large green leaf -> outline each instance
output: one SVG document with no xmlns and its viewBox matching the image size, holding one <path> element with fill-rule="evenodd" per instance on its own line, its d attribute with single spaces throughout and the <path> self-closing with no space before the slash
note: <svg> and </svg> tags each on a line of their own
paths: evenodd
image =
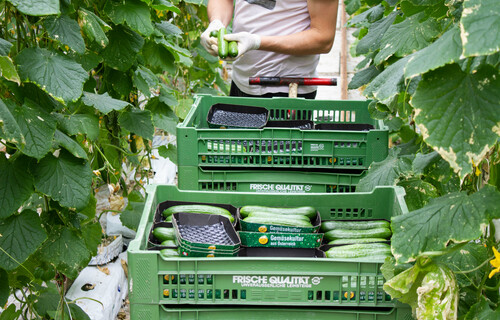
<svg viewBox="0 0 500 320">
<path fill-rule="evenodd" d="M 121 71 L 127 71 L 134 63 L 138 54 L 144 45 L 144 40 L 140 35 L 129 29 L 121 26 L 115 26 L 111 32 L 110 30 L 109 36 L 110 42 L 103 53 L 104 61 L 110 66 Z"/>
<path fill-rule="evenodd" d="M 480 283 L 484 274 L 488 272 L 490 265 L 483 263 L 490 259 L 487 248 L 483 244 L 472 242 L 461 246 L 456 250 L 455 250 L 450 253 L 438 258 L 438 261 L 445 263 L 449 268 L 456 272 L 457 280 L 463 288 L 478 283 Z M 469 271 L 471 272 L 464 272 Z"/>
<path fill-rule="evenodd" d="M 396 184 L 402 174 L 411 170 L 411 159 L 404 157 L 399 157 L 399 150 L 394 148 L 389 151 L 389 154 L 386 159 L 380 162 L 375 162 L 371 164 L 366 176 L 361 179 L 356 188 L 356 192 L 369 192 L 376 186 L 382 186 L 387 185 L 392 186 Z"/>
<path fill-rule="evenodd" d="M 182 33 L 181 29 L 175 25 L 167 21 L 163 21 L 160 23 L 156 23 L 155 26 L 161 33 L 167 37 L 171 37 L 172 36 L 177 37 L 181 37 Z"/>
<path fill-rule="evenodd" d="M 78 12 L 80 24 L 81 24 L 82 30 L 88 39 L 98 44 L 103 48 L 107 46 L 109 42 L 109 40 L 104 31 L 110 30 L 112 28 L 108 25 L 96 15 L 92 12 L 81 8 Z"/>
<path fill-rule="evenodd" d="M 36 16 L 52 15 L 60 13 L 60 5 L 59 0 L 7 0 L 10 2 L 21 12 L 27 15 Z"/>
<path fill-rule="evenodd" d="M 393 23 L 397 15 L 397 12 L 393 12 L 386 17 L 372 24 L 367 35 L 364 36 L 359 42 L 356 47 L 356 54 L 365 54 L 377 50 L 380 46 L 381 40 L 385 33 Z"/>
<path fill-rule="evenodd" d="M 125 226 L 133 230 L 137 230 L 142 214 L 145 205 L 144 201 L 144 197 L 139 193 L 134 191 L 134 193 L 131 193 L 128 198 L 129 201 L 127 206 L 120 216 L 120 220 L 123 224 Z"/>
<path fill-rule="evenodd" d="M 0 267 L 8 271 L 16 268 L 26 260 L 45 240 L 47 236 L 41 225 L 41 221 L 38 213 L 30 210 L 25 210 L 20 214 L 14 215 L 4 220 L 0 220 Z"/>
<path fill-rule="evenodd" d="M 88 159 L 86 151 L 84 150 L 80 144 L 59 130 L 56 129 L 56 130 L 54 138 L 56 142 L 57 142 L 59 146 L 64 148 L 75 156 L 75 157 L 87 160 Z"/>
<path fill-rule="evenodd" d="M 472 171 L 472 162 L 478 164 L 490 149 L 498 140 L 500 133 L 500 111 L 499 107 L 500 95 L 500 72 L 488 64 L 473 74 L 464 73 L 457 64 L 446 66 L 431 72 L 421 81 L 411 102 L 415 110 L 415 120 L 419 127 L 425 141 L 437 151 L 452 167 L 462 178 Z"/>
<path fill-rule="evenodd" d="M 49 238 L 40 251 L 40 259 L 52 265 L 71 279 L 75 279 L 78 275 L 79 271 L 84 268 L 91 258 L 91 254 L 87 248 L 84 238 L 75 231 L 62 227 L 57 227 L 49 234 Z"/>
<path fill-rule="evenodd" d="M 465 0 L 463 4 L 463 11 L 461 19 L 461 35 L 464 47 L 464 54 L 467 58 L 469 56 L 488 55 L 500 51 L 500 6 L 497 0 Z"/>
<path fill-rule="evenodd" d="M 348 25 L 351 26 L 362 25 L 367 23 L 372 23 L 382 18 L 385 10 L 384 6 L 381 4 L 378 5 L 373 7 L 359 14 L 354 16 L 350 19 L 349 18 Z"/>
<path fill-rule="evenodd" d="M 114 110 L 122 110 L 131 103 L 124 101 L 112 98 L 106 91 L 104 94 L 97 94 L 86 92 L 85 91 L 82 100 L 86 105 L 95 107 L 96 109 L 105 114 L 106 114 Z"/>
<path fill-rule="evenodd" d="M 175 145 L 171 144 L 170 144 L 167 146 L 163 145 L 158 148 L 158 152 L 160 156 L 166 159 L 170 159 L 174 164 L 178 164 L 177 155 L 177 148 Z"/>
<path fill-rule="evenodd" d="M 9 306 L 5 308 L 5 309 L 0 316 L 0 320 L 14 320 L 19 319 L 20 316 L 22 312 L 22 309 L 16 310 L 16 305 L 14 304 L 10 304 Z"/>
<path fill-rule="evenodd" d="M 152 23 L 151 24 L 150 10 L 147 4 L 138 0 L 126 0 L 118 2 L 108 1 L 105 10 L 110 19 L 116 24 L 122 24 L 126 23 L 131 29 L 145 36 L 150 36 L 154 30 Z"/>
<path fill-rule="evenodd" d="M 0 56 L 0 75 L 6 79 L 10 81 L 14 82 L 20 85 L 20 78 L 15 67 L 15 66 L 10 58 L 11 57 L 4 56 Z"/>
<path fill-rule="evenodd" d="M 150 99 L 146 107 L 147 110 L 151 111 L 153 119 L 154 126 L 167 132 L 174 135 L 176 134 L 176 125 L 178 124 L 179 120 L 177 116 L 173 110 L 167 105 L 163 103 L 160 98 L 156 98 Z"/>
<path fill-rule="evenodd" d="M 22 134 L 25 138 L 26 143 L 21 150 L 26 155 L 39 159 L 43 158 L 52 148 L 52 143 L 56 128 L 56 122 L 54 118 L 40 107 L 27 99 L 22 107 L 16 106 L 14 114 L 16 121 L 21 129 Z"/>
<path fill-rule="evenodd" d="M 0 305 L 5 306 L 7 302 L 10 295 L 10 291 L 8 275 L 6 271 L 0 268 Z"/>
<path fill-rule="evenodd" d="M 35 177 L 35 186 L 37 190 L 47 195 L 60 202 L 63 206 L 71 208 L 82 209 L 89 203 L 92 179 L 92 172 L 88 163 L 74 157 L 62 149 L 58 158 L 50 154 L 43 158 L 35 168 L 33 168 L 33 173 Z"/>
<path fill-rule="evenodd" d="M 151 116 L 151 111 L 146 110 L 133 109 L 127 112 L 123 112 L 120 114 L 118 119 L 121 126 L 125 129 L 147 139 L 152 140 L 154 132 L 154 128 Z"/>
<path fill-rule="evenodd" d="M 84 70 L 80 64 L 68 57 L 46 49 L 36 48 L 26 48 L 16 58 L 19 73 L 23 81 L 30 82 L 37 84 L 40 88 L 48 93 L 57 100 L 64 102 L 75 101 L 81 96 L 83 89 L 83 85 L 88 77 L 88 73 Z"/>
<path fill-rule="evenodd" d="M 85 51 L 85 44 L 84 40 L 80 31 L 80 27 L 78 24 L 78 22 L 67 15 L 61 15 L 59 16 L 52 16 L 48 17 L 44 20 L 43 24 L 51 38 L 62 43 L 78 53 L 83 54 Z"/>
<path fill-rule="evenodd" d="M 408 61 L 411 56 L 407 56 L 399 60 L 385 69 L 385 70 L 373 79 L 363 92 L 364 95 L 370 98 L 375 98 L 379 100 L 384 103 L 387 103 L 399 93 L 404 90 L 405 86 L 404 75 L 404 68 Z"/>
<path fill-rule="evenodd" d="M 0 100 L 0 127 L 3 131 L 0 131 L 2 138 L 9 142 L 17 145 L 23 147 L 26 142 L 22 132 L 21 128 L 17 122 L 15 116 L 15 112 L 16 104 L 11 100 Z"/>
<path fill-rule="evenodd" d="M 16 212 L 19 208 L 30 196 L 34 192 L 33 183 L 33 178 L 26 169 L 29 167 L 29 161 L 24 157 L 18 157 L 14 160 L 7 160 L 2 153 L 0 156 L 0 219 L 6 218 Z"/>
<path fill-rule="evenodd" d="M 418 210 L 427 204 L 430 200 L 439 196 L 436 188 L 431 184 L 423 180 L 419 177 L 414 177 L 409 179 L 401 181 L 396 185 L 401 186 L 405 189 L 405 197 L 406 203 L 409 210 L 410 211 Z"/>
<path fill-rule="evenodd" d="M 482 294 L 480 297 L 480 301 L 471 307 L 469 311 L 465 316 L 464 320 L 474 320 L 478 319 L 485 320 L 495 320 L 500 319 L 500 309 L 492 310 L 490 305 L 488 301 Z"/>
<path fill-rule="evenodd" d="M 99 222 L 95 222 L 87 224 L 81 228 L 84 238 L 86 246 L 91 255 L 94 256 L 97 254 L 97 250 L 99 245 L 102 241 L 103 231 L 102 227 Z"/>
<path fill-rule="evenodd" d="M 67 134 L 72 135 L 85 134 L 89 139 L 94 140 L 98 139 L 99 133 L 99 121 L 97 117 L 93 114 L 77 114 L 69 115 L 55 114 L 57 119 L 59 128 Z"/>
<path fill-rule="evenodd" d="M 421 14 L 417 14 L 407 18 L 399 23 L 391 25 L 382 37 L 380 45 L 381 49 L 374 59 L 375 64 L 379 64 L 386 60 L 391 56 L 402 57 L 420 49 L 426 48 L 439 33 L 438 23 L 433 19 L 422 20 L 425 15 Z"/>
<path fill-rule="evenodd" d="M 172 2 L 165 0 L 153 0 L 153 2 L 151 6 L 155 9 L 161 11 L 170 11 L 174 12 L 178 14 L 182 14 L 181 13 L 180 9 L 175 6 Z"/>
<path fill-rule="evenodd" d="M 452 27 L 433 43 L 427 47 L 419 51 L 412 54 L 405 69 L 405 77 L 410 78 L 438 68 L 451 63 L 459 61 L 461 56 L 462 46 L 460 35 L 460 30 L 456 27 Z"/>
<path fill-rule="evenodd" d="M 392 218 L 393 235 L 391 241 L 393 254 L 399 264 L 414 261 L 421 254 L 425 252 L 431 252 L 444 250 L 450 242 L 460 243 L 478 239 L 483 233 L 490 220 L 499 215 L 498 208 L 500 204 L 500 193 L 493 187 L 488 186 L 469 196 L 465 193 L 455 193 L 431 200 L 428 205 L 421 209 L 399 216 Z"/>
<path fill-rule="evenodd" d="M 151 97 L 152 90 L 156 91 L 159 84 L 158 78 L 152 71 L 147 68 L 143 66 L 139 66 L 134 73 L 133 82 L 140 92 L 147 97 Z"/>
<path fill-rule="evenodd" d="M 377 76 L 381 73 L 381 71 L 379 67 L 375 65 L 370 65 L 370 66 L 364 69 L 357 72 L 356 72 L 351 81 L 350 81 L 348 85 L 348 89 L 356 89 L 361 87 L 369 83 Z"/>
<path fill-rule="evenodd" d="M 172 53 L 163 46 L 157 44 L 153 42 L 148 42 L 143 49 L 143 55 L 145 59 L 147 64 L 153 68 L 151 69 L 159 73 L 166 72 L 174 74 L 176 69 L 175 62 L 175 58 Z"/>
<path fill-rule="evenodd" d="M 12 43 L 2 38 L 0 38 L 0 56 L 8 56 L 11 48 L 12 47 Z"/>
</svg>

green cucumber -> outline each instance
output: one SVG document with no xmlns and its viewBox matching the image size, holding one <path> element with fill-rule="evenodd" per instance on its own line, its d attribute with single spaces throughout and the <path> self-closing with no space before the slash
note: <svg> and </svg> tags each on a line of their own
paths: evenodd
<svg viewBox="0 0 500 320">
<path fill-rule="evenodd" d="M 217 38 L 218 36 L 218 30 L 212 30 L 210 34 L 210 37 L 214 37 Z"/>
<path fill-rule="evenodd" d="M 297 227 L 305 227 L 303 228 L 314 227 L 311 223 L 306 221 L 293 219 L 288 219 L 287 217 L 275 215 L 270 215 L 266 217 L 260 217 L 250 216 L 243 219 L 244 222 L 250 223 L 270 225 L 290 226 Z"/>
<path fill-rule="evenodd" d="M 153 236 L 161 242 L 168 240 L 174 240 L 175 238 L 175 232 L 174 228 L 160 227 L 155 227 L 152 232 Z"/>
<path fill-rule="evenodd" d="M 336 239 L 329 242 L 327 243 L 330 245 L 350 244 L 365 243 L 373 243 L 384 242 L 388 241 L 387 239 L 379 238 L 358 238 L 354 239 L 347 238 L 343 239 Z"/>
<path fill-rule="evenodd" d="M 172 215 L 169 215 L 165 217 L 165 222 L 172 222 Z"/>
<path fill-rule="evenodd" d="M 220 58 L 223 59 L 227 58 L 228 54 L 228 41 L 225 40 L 224 37 L 227 33 L 226 28 L 222 27 L 223 28 L 219 29 L 218 36 L 218 53 Z"/>
<path fill-rule="evenodd" d="M 230 41 L 228 45 L 228 53 L 229 57 L 234 57 L 238 56 L 238 45 L 236 41 Z"/>
<path fill-rule="evenodd" d="M 302 215 L 283 215 L 272 213 L 256 211 L 254 212 L 250 212 L 248 216 L 246 217 L 268 217 L 272 220 L 275 216 L 293 220 L 299 220 L 307 222 L 311 222 L 309 218 L 309 217 Z"/>
<path fill-rule="evenodd" d="M 166 209 L 161 214 L 166 218 L 171 215 L 175 213 L 185 212 L 186 213 L 214 214 L 223 216 L 228 217 L 232 224 L 234 222 L 234 218 L 229 211 L 223 208 L 215 206 L 210 205 L 192 204 L 188 204 L 184 205 L 178 205 L 170 207 Z"/>
<path fill-rule="evenodd" d="M 386 257 L 391 255 L 391 249 L 390 245 L 383 243 L 370 243 L 368 244 L 356 244 L 333 247 L 326 251 L 325 253 L 328 258 L 339 258 L 343 259 L 358 258 L 371 258 L 375 257 L 380 258 Z"/>
<path fill-rule="evenodd" d="M 321 225 L 321 231 L 325 232 L 336 229 L 362 230 L 376 228 L 390 228 L 390 222 L 385 220 L 361 220 L 345 221 L 331 220 L 329 221 L 323 221 Z"/>
<path fill-rule="evenodd" d="M 336 239 L 346 239 L 369 238 L 382 238 L 386 239 L 390 237 L 392 233 L 389 228 L 372 228 L 374 229 L 359 230 L 341 229 L 337 229 L 331 230 L 325 233 L 325 238 L 330 241 Z"/>
<path fill-rule="evenodd" d="M 179 256 L 177 249 L 172 249 L 166 248 L 168 249 L 164 249 L 160 250 L 160 256 L 165 259 L 177 257 Z"/>
<path fill-rule="evenodd" d="M 177 245 L 175 241 L 173 240 L 166 240 L 162 242 L 161 241 L 161 246 L 173 247 L 177 247 Z"/>
<path fill-rule="evenodd" d="M 273 214 L 286 215 L 303 215 L 308 217 L 313 220 L 317 215 L 317 211 L 314 207 L 308 206 L 290 208 L 288 207 L 270 207 L 254 205 L 248 205 L 240 208 L 240 213 L 242 217 L 247 217 L 250 212 L 265 212 Z"/>
</svg>

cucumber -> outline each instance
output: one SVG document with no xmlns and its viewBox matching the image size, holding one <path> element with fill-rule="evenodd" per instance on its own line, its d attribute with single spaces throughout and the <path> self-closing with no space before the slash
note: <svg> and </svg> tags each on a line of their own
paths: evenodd
<svg viewBox="0 0 500 320">
<path fill-rule="evenodd" d="M 174 240 L 172 240 L 168 239 L 170 240 L 166 240 L 162 242 L 161 241 L 161 246 L 173 247 L 177 247 L 177 245 Z"/>
<path fill-rule="evenodd" d="M 305 228 L 314 226 L 311 223 L 306 221 L 293 219 L 288 219 L 287 217 L 276 215 L 270 215 L 266 217 L 262 216 L 263 217 L 254 217 L 256 216 L 250 217 L 250 216 L 243 219 L 243 221 L 250 223 L 263 224 L 270 225 L 268 224 L 284 226 L 303 227 Z"/>
<path fill-rule="evenodd" d="M 377 220 L 365 221 L 361 220 L 353 221 L 344 221 L 332 220 L 330 221 L 323 221 L 321 225 L 321 231 L 325 232 L 336 229 L 343 229 L 360 230 L 376 228 L 390 228 L 390 222 L 385 220 Z"/>
<path fill-rule="evenodd" d="M 228 43 L 224 38 L 224 37 L 227 33 L 226 28 L 222 27 L 223 28 L 219 29 L 218 36 L 218 53 L 220 58 L 223 59 L 227 58 L 228 54 Z"/>
<path fill-rule="evenodd" d="M 388 239 L 378 238 L 362 238 L 352 239 L 346 238 L 348 239 L 336 239 L 329 242 L 327 243 L 330 245 L 350 244 L 365 243 L 369 243 L 386 242 L 387 240 Z"/>
<path fill-rule="evenodd" d="M 230 41 L 228 47 L 228 53 L 229 57 L 234 57 L 238 56 L 238 45 L 236 41 Z"/>
<path fill-rule="evenodd" d="M 369 238 L 381 238 L 388 239 L 392 234 L 389 228 L 372 228 L 374 229 L 359 230 L 341 229 L 337 229 L 331 230 L 325 233 L 325 238 L 330 241 L 336 239 L 346 239 Z"/>
<path fill-rule="evenodd" d="M 273 214 L 286 215 L 303 215 L 308 217 L 313 220 L 317 215 L 317 211 L 314 207 L 308 206 L 289 208 L 291 207 L 271 207 L 252 205 L 248 205 L 240 208 L 240 213 L 242 217 L 247 217 L 250 212 L 265 212 Z"/>
<path fill-rule="evenodd" d="M 169 216 L 165 217 L 165 222 L 172 222 L 172 215 L 167 215 Z"/>
<path fill-rule="evenodd" d="M 288 219 L 305 221 L 306 222 L 311 222 L 309 218 L 307 216 L 301 215 L 281 215 L 272 213 L 262 212 L 257 211 L 255 212 L 250 212 L 248 216 L 246 217 L 269 217 L 269 219 L 271 219 L 276 216 L 281 217 L 285 217 Z"/>
<path fill-rule="evenodd" d="M 168 249 L 164 249 L 160 250 L 160 256 L 165 259 L 177 257 L 179 256 L 177 249 L 172 249 L 166 248 Z"/>
<path fill-rule="evenodd" d="M 152 232 L 153 236 L 161 242 L 168 240 L 174 240 L 175 238 L 175 232 L 174 228 L 160 227 L 155 227 Z"/>
<path fill-rule="evenodd" d="M 386 257 L 391 255 L 391 249 L 390 245 L 383 243 L 370 243 L 368 244 L 355 244 L 333 247 L 326 251 L 325 253 L 328 258 L 341 258 L 345 259 L 354 258 L 371 258 L 375 257 L 380 258 Z"/>
<path fill-rule="evenodd" d="M 218 30 L 212 30 L 210 34 L 210 37 L 214 37 L 217 38 L 218 36 Z"/>
<path fill-rule="evenodd" d="M 167 220 L 167 217 L 172 215 L 172 214 L 181 212 L 190 213 L 213 214 L 228 217 L 232 224 L 234 222 L 234 218 L 229 211 L 223 208 L 215 206 L 210 205 L 190 204 L 184 205 L 178 205 L 170 207 L 166 209 L 161 213 Z"/>
</svg>

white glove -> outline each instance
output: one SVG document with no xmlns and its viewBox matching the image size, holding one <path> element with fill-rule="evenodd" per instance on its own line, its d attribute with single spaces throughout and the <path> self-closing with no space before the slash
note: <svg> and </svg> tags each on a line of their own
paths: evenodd
<svg viewBox="0 0 500 320">
<path fill-rule="evenodd" d="M 225 60 L 234 60 L 240 57 L 248 51 L 255 50 L 259 49 L 261 42 L 260 36 L 246 32 L 240 32 L 238 33 L 228 34 L 224 36 L 224 39 L 228 41 L 228 42 L 232 41 L 236 41 L 238 45 L 238 56 L 231 58 Z"/>
<path fill-rule="evenodd" d="M 211 22 L 207 28 L 201 35 L 200 41 L 203 46 L 210 54 L 214 56 L 218 56 L 218 52 L 217 39 L 213 37 L 210 37 L 210 33 L 215 30 L 216 31 L 217 31 L 221 28 L 225 27 L 223 23 L 219 20 L 216 19 Z"/>
</svg>

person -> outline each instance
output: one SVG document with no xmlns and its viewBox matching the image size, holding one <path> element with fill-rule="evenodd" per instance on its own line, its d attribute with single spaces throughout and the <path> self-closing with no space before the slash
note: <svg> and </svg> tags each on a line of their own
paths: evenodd
<svg viewBox="0 0 500 320">
<path fill-rule="evenodd" d="M 238 56 L 227 60 L 233 60 L 230 96 L 266 97 L 279 96 L 288 96 L 288 86 L 269 86 L 249 85 L 249 77 L 315 77 L 320 54 L 327 53 L 331 50 L 335 38 L 338 4 L 338 0 L 208 0 L 207 11 L 210 23 L 208 27 L 201 35 L 201 43 L 210 54 L 218 56 L 217 38 L 209 36 L 211 32 L 227 26 L 232 21 L 232 34 L 225 35 L 225 40 L 238 42 Z M 299 86 L 297 96 L 314 99 L 316 95 L 316 86 Z"/>
</svg>

